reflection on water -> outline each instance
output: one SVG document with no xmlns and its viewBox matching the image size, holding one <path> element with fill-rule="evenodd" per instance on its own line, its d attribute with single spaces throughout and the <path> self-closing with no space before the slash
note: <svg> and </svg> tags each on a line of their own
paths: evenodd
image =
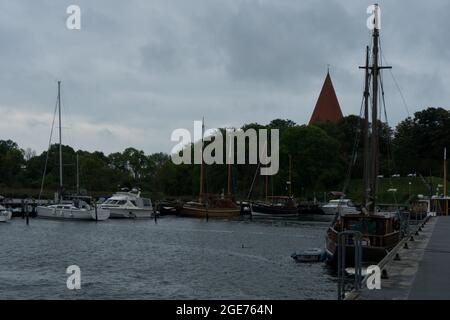
<svg viewBox="0 0 450 320">
<path fill-rule="evenodd" d="M 323 246 L 325 232 L 328 222 L 285 221 L 277 219 L 261 219 L 230 221 L 209 221 L 165 216 L 156 223 L 152 220 L 111 220 L 104 222 L 65 222 L 33 219 L 27 227 L 23 219 L 15 219 L 11 223 L 0 225 L 0 299 L 209 299 L 334 299 L 336 295 L 336 285 L 325 264 L 296 264 L 289 255 L 297 250 Z M 81 267 L 82 290 L 72 291 L 65 288 L 68 275 L 64 272 L 68 266 L 74 264 Z"/>
</svg>

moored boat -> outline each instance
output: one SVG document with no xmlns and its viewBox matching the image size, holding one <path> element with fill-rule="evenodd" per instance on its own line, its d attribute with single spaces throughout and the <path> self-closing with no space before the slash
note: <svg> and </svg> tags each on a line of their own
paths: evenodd
<svg viewBox="0 0 450 320">
<path fill-rule="evenodd" d="M 232 180 L 231 173 L 231 164 L 227 164 L 228 170 L 228 190 L 226 195 L 216 196 L 207 194 L 203 192 L 204 188 L 204 172 L 203 149 L 204 139 L 203 141 L 204 130 L 204 126 L 202 122 L 201 156 L 200 172 L 199 201 L 191 201 L 184 204 L 181 208 L 179 212 L 181 216 L 200 218 L 232 218 L 240 216 L 241 212 L 241 207 L 236 204 L 231 189 Z"/>
<path fill-rule="evenodd" d="M 60 220 L 70 220 L 103 221 L 109 219 L 109 212 L 100 208 L 91 207 L 88 203 L 79 204 L 78 206 L 71 202 L 65 203 L 63 202 L 61 203 L 48 206 L 41 206 L 37 207 L 37 214 L 39 218 L 55 219 Z"/>
<path fill-rule="evenodd" d="M 399 210 L 382 212 L 378 207 L 377 193 L 379 170 L 379 122 L 378 115 L 379 87 L 382 83 L 379 78 L 381 69 L 390 68 L 379 65 L 380 51 L 379 31 L 377 18 L 375 18 L 375 24 L 372 35 L 372 46 L 371 65 L 369 55 L 369 47 L 366 48 L 366 65 L 360 68 L 365 69 L 364 110 L 364 135 L 363 191 L 361 209 L 361 213 L 347 213 L 338 211 L 326 234 L 326 249 L 329 263 L 336 265 L 338 259 L 338 244 L 345 248 L 345 256 L 340 258 L 345 260 L 346 265 L 355 263 L 356 235 L 360 236 L 361 243 L 362 263 L 377 263 L 394 247 L 398 244 L 402 237 L 401 226 L 401 214 Z M 346 231 L 346 235 L 341 238 L 343 242 L 339 244 L 339 234 Z M 372 115 L 369 117 L 369 102 L 371 106 Z M 379 10 L 378 5 L 375 5 L 375 10 Z M 372 89 L 368 88 L 371 83 Z M 369 118 L 371 122 L 369 127 Z"/>
<path fill-rule="evenodd" d="M 64 190 L 63 179 L 62 140 L 61 109 L 61 81 L 58 81 L 58 86 L 57 105 L 59 113 L 59 188 L 56 194 L 56 203 L 48 206 L 38 206 L 36 210 L 38 218 L 42 218 L 62 220 L 87 220 L 102 221 L 109 218 L 109 212 L 103 210 L 97 207 L 94 201 L 89 197 L 79 196 L 79 185 L 78 156 L 77 159 L 77 195 L 73 196 L 67 196 Z M 44 168 L 44 172 L 41 190 L 44 184 L 44 180 L 46 172 Z"/>
<path fill-rule="evenodd" d="M 338 213 L 343 214 L 358 214 L 361 212 L 353 203 L 350 199 L 335 199 L 331 200 L 326 204 L 320 207 L 325 215 L 332 215 L 334 216 L 338 214 Z"/>
<path fill-rule="evenodd" d="M 4 207 L 0 205 L 0 222 L 6 222 L 10 220 L 11 220 L 12 216 L 12 212 Z"/>
<path fill-rule="evenodd" d="M 241 208 L 230 199 L 223 198 L 215 199 L 214 197 L 210 197 L 208 201 L 198 202 L 188 202 L 184 204 L 180 212 L 181 216 L 193 217 L 202 218 L 231 218 L 240 216 Z"/>
<path fill-rule="evenodd" d="M 141 193 L 138 189 L 134 188 L 131 191 L 125 188 L 115 194 L 100 205 L 101 209 L 109 212 L 111 218 L 152 218 L 154 212 L 153 206 L 150 198 L 142 198 Z"/>
<path fill-rule="evenodd" d="M 297 203 L 293 197 L 285 196 L 274 196 L 272 197 L 268 197 L 268 201 L 264 202 L 259 201 L 253 202 L 251 207 L 253 213 L 267 214 L 276 215 L 298 215 L 298 207 Z"/>
</svg>

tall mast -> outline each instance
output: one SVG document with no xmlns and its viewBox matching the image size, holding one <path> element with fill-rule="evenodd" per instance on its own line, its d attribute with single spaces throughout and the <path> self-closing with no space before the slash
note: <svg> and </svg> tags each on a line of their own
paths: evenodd
<svg viewBox="0 0 450 320">
<path fill-rule="evenodd" d="M 80 191 L 79 174 L 79 154 L 77 154 L 76 157 L 76 168 L 77 170 L 76 185 L 77 183 L 76 187 L 77 195 L 79 195 Z"/>
<path fill-rule="evenodd" d="M 445 211 L 444 213 L 447 217 L 448 213 L 448 202 L 449 200 L 447 198 L 448 193 L 447 178 L 447 150 L 448 149 L 444 148 L 444 201 Z"/>
<path fill-rule="evenodd" d="M 372 123 L 371 121 L 372 129 L 371 141 L 370 170 L 370 191 L 369 195 L 371 202 L 370 200 L 369 212 L 375 212 L 376 205 L 377 187 L 378 165 L 378 83 L 379 67 L 378 65 L 379 61 L 378 57 L 379 51 L 379 31 L 375 25 L 373 32 L 372 62 Z"/>
<path fill-rule="evenodd" d="M 265 175 L 265 201 L 268 202 L 268 195 L 269 197 L 268 192 L 269 176 L 267 175 Z"/>
<path fill-rule="evenodd" d="M 59 120 L 59 171 L 60 179 L 59 194 L 59 198 L 60 202 L 62 200 L 63 184 L 63 172 L 62 151 L 62 132 L 61 111 L 61 90 L 60 92 L 61 85 L 61 81 L 58 81 L 58 100 Z"/>
<path fill-rule="evenodd" d="M 202 120 L 202 125 L 201 144 L 201 159 L 200 174 L 200 178 L 199 197 L 199 202 L 202 203 L 203 201 L 203 188 L 204 170 L 203 155 L 204 133 L 204 117 Z"/>
<path fill-rule="evenodd" d="M 367 208 L 369 195 L 368 193 L 370 188 L 369 183 L 369 95 L 370 97 L 369 88 L 369 76 L 370 78 L 369 69 L 369 46 L 367 46 L 366 49 L 365 79 L 364 104 L 364 158 L 363 156 L 364 162 L 364 170 L 363 174 L 364 182 L 364 192 L 363 205 Z"/>
<path fill-rule="evenodd" d="M 232 169 L 231 165 L 232 161 L 232 152 L 231 148 L 232 144 L 231 143 L 231 138 L 228 150 L 228 163 L 227 182 L 227 195 L 230 199 L 232 195 Z"/>
<path fill-rule="evenodd" d="M 289 183 L 288 181 L 289 185 L 289 196 L 292 196 L 292 157 L 293 156 L 289 155 Z"/>
<path fill-rule="evenodd" d="M 379 8 L 378 4 L 375 4 L 374 18 L 374 22 L 372 52 L 372 65 L 371 69 L 372 73 L 372 94 L 371 98 L 372 106 L 372 116 L 371 118 L 372 132 L 370 144 L 371 145 L 370 152 L 369 185 L 370 189 L 368 193 L 369 202 L 368 209 L 371 213 L 375 212 L 377 199 L 377 181 L 379 166 L 379 135 L 378 112 L 378 89 L 379 79 L 378 79 L 381 69 L 389 69 L 392 67 L 384 66 L 379 66 Z"/>
</svg>

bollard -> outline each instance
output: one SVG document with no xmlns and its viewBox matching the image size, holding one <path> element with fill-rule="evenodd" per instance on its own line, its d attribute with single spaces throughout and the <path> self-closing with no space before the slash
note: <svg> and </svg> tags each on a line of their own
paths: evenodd
<svg viewBox="0 0 450 320">
<path fill-rule="evenodd" d="M 29 225 L 29 214 L 28 205 L 26 204 L 24 208 L 25 208 L 25 215 L 26 221 L 26 225 Z"/>
<path fill-rule="evenodd" d="M 383 279 L 387 279 L 389 278 L 388 275 L 387 270 L 385 269 L 382 270 L 381 278 Z"/>
<path fill-rule="evenodd" d="M 401 259 L 398 252 L 397 254 L 396 252 L 395 258 L 394 256 L 394 261 L 400 261 Z"/>
<path fill-rule="evenodd" d="M 404 248 L 403 246 L 404 249 L 409 249 L 409 247 L 406 241 L 404 244 Z"/>
</svg>

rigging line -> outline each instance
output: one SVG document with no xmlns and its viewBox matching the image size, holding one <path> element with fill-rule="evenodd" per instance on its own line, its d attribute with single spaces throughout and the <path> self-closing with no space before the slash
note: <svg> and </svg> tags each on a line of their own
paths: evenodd
<svg viewBox="0 0 450 320">
<path fill-rule="evenodd" d="M 56 115 L 57 110 L 58 106 L 58 96 L 55 105 L 54 113 L 52 123 L 50 135 L 49 140 L 48 148 L 47 152 L 46 157 L 44 168 L 43 177 L 42 176 L 41 186 L 38 199 L 40 200 L 43 191 L 46 173 L 49 156 L 50 151 L 51 147 L 51 143 L 53 134 L 54 126 Z"/>
<path fill-rule="evenodd" d="M 392 179 L 392 169 L 396 170 L 395 169 L 395 163 L 392 152 L 392 149 L 391 144 L 392 146 L 391 136 L 389 132 L 388 131 L 387 140 L 388 138 L 387 145 L 387 149 L 388 161 L 387 161 L 389 176 L 389 183 L 391 188 L 393 188 L 394 187 Z M 389 124 L 386 107 L 384 88 L 383 81 L 382 73 L 380 73 L 380 79 L 381 97 L 384 113 L 385 121 L 388 128 L 389 128 Z M 398 204 L 398 200 L 394 191 L 393 194 L 395 204 Z M 391 164 L 392 162 L 392 166 L 391 168 Z"/>
<path fill-rule="evenodd" d="M 352 169 L 353 166 L 357 156 L 357 151 L 359 144 L 361 126 L 359 125 L 357 130 L 356 130 L 354 143 L 353 147 L 352 154 L 347 172 L 347 176 L 343 187 L 342 193 L 346 193 L 347 190 L 351 179 Z M 362 116 L 364 105 L 364 94 L 363 96 L 360 108 L 360 118 L 362 118 Z"/>
<path fill-rule="evenodd" d="M 393 69 L 389 69 L 389 72 L 393 81 L 395 86 L 399 93 L 406 111 L 408 116 L 409 118 L 410 116 L 410 110 L 408 104 L 399 84 L 392 70 Z M 385 60 L 387 64 L 389 64 L 383 52 L 380 46 L 380 49 L 381 57 Z"/>
</svg>

